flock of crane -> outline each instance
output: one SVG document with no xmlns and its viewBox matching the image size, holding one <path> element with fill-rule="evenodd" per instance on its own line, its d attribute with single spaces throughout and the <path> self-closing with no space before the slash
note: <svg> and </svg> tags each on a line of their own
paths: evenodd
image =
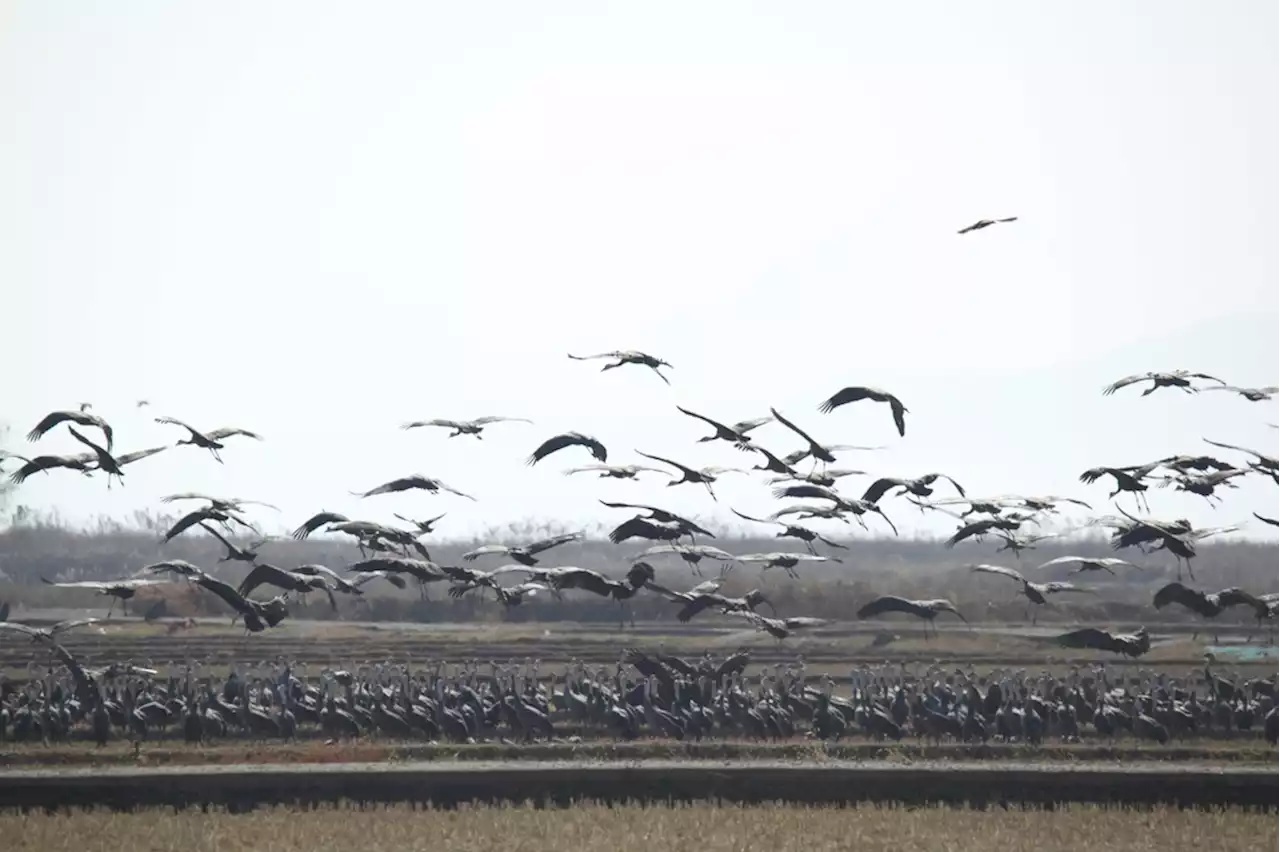
<svg viewBox="0 0 1280 852">
<path fill-rule="evenodd" d="M 579 743 L 602 738 L 700 740 L 710 737 L 780 741 L 804 736 L 827 742 L 853 737 L 898 741 L 909 735 L 934 741 L 1023 743 L 1113 741 L 1120 736 L 1161 743 L 1199 738 L 1230 739 L 1253 737 L 1260 726 L 1268 743 L 1277 744 L 1276 678 L 1240 680 L 1221 676 L 1207 663 L 1202 676 L 1174 677 L 1142 670 L 1135 676 L 1115 677 L 1101 665 L 1056 676 L 997 668 L 985 674 L 962 668 L 863 665 L 849 672 L 850 694 L 838 696 L 830 674 L 808 675 L 803 659 L 748 675 L 749 653 L 693 659 L 626 648 L 615 666 L 591 666 L 575 661 L 549 677 L 539 671 L 539 662 L 410 666 L 378 663 L 308 674 L 304 665 L 261 663 L 218 675 L 192 660 L 162 672 L 129 664 L 87 669 L 54 640 L 55 629 L 35 635 L 50 644 L 71 673 L 69 684 L 49 674 L 0 695 L 0 741 L 56 743 L 86 736 L 102 746 L 121 734 L 135 743 L 178 736 L 190 743 L 215 742 L 232 736 L 271 741 L 323 737 L 331 742 L 361 737 L 471 743 L 485 741 Z"/>
<path fill-rule="evenodd" d="M 780 526 L 776 537 L 800 540 L 805 550 L 733 554 L 697 539 L 716 536 L 690 519 L 650 504 L 601 501 L 608 508 L 640 511 L 608 533 L 615 545 L 635 538 L 651 542 L 621 579 L 588 568 L 540 565 L 543 554 L 584 536 L 573 532 L 519 545 L 491 544 L 463 553 L 461 565 L 438 565 L 423 542 L 443 515 L 420 522 L 397 514 L 404 528 L 322 510 L 306 520 L 292 533 L 298 541 L 318 532 L 350 536 L 363 557 L 340 572 L 319 563 L 280 568 L 259 558 L 264 539 L 242 545 L 235 540 L 236 529 L 257 535 L 259 531 L 243 512 L 257 501 L 181 493 L 162 498 L 167 503 L 197 499 L 203 504 L 181 516 L 163 536 L 164 543 L 198 528 L 226 546 L 225 559 L 250 567 L 237 587 L 182 559 L 165 559 L 120 580 L 45 581 L 58 587 L 90 589 L 126 602 L 141 589 L 187 580 L 223 599 L 251 633 L 277 627 L 288 615 L 289 595 L 322 591 L 337 609 L 337 595 L 362 596 L 365 585 L 380 580 L 402 588 L 445 581 L 453 598 L 484 589 L 508 607 L 536 594 L 580 590 L 624 603 L 643 590 L 670 598 L 683 622 L 706 610 L 734 617 L 781 640 L 795 632 L 827 624 L 825 619 L 756 611 L 773 604 L 757 589 L 735 599 L 719 593 L 726 573 L 736 563 L 780 568 L 793 578 L 802 563 L 841 561 L 834 553 L 849 547 L 800 522 L 809 519 L 855 521 L 864 527 L 870 514 L 898 533 L 884 509 L 888 498 L 901 497 L 922 509 L 954 515 L 960 525 L 943 546 L 991 536 L 1016 557 L 1050 536 L 1027 531 L 1065 503 L 1090 508 L 1082 499 L 1053 496 L 972 497 L 949 475 L 934 472 L 915 477 L 876 477 L 857 498 L 837 491 L 838 481 L 858 471 L 830 467 L 840 452 L 875 448 L 823 444 L 775 407 L 766 416 L 729 424 L 678 405 L 676 411 L 711 428 L 698 442 L 723 442 L 759 461 L 749 470 L 767 473 L 776 499 L 811 501 L 786 505 L 764 519 L 732 510 L 748 522 Z M 1237 526 L 1196 529 L 1187 521 L 1138 518 L 1117 505 L 1118 514 L 1095 517 L 1082 525 L 1112 528 L 1114 549 L 1166 550 L 1178 559 L 1178 580 L 1161 588 L 1152 600 L 1157 609 L 1174 602 L 1210 619 L 1231 607 L 1250 607 L 1259 622 L 1276 617 L 1277 595 L 1232 588 L 1210 593 L 1182 583 L 1183 566 L 1192 581 L 1197 542 Z M 1168 486 L 1213 500 L 1242 476 L 1280 477 L 1276 456 L 1210 440 L 1210 445 L 1244 455 L 1243 462 L 1227 462 L 1210 455 L 1177 455 L 1137 465 L 1087 469 L 1079 478 L 1087 484 L 1109 476 L 1116 485 L 1110 497 L 1131 493 L 1141 506 L 1150 486 Z M 34 443 L 61 426 L 89 451 L 78 455 L 5 456 L 23 463 L 9 475 L 14 484 L 58 468 L 122 479 L 126 466 L 171 448 L 160 446 L 116 455 L 114 427 L 87 406 L 47 414 L 27 435 Z M 534 449 L 527 462 L 534 466 L 556 453 L 584 449 L 595 461 L 568 469 L 569 476 L 590 471 L 607 478 L 636 479 L 644 472 L 669 473 L 662 467 L 610 464 L 607 446 L 595 436 L 573 431 L 550 436 Z M 1130 375 L 1105 388 L 1104 395 L 1145 382 L 1144 396 L 1164 387 L 1191 394 L 1213 390 L 1234 392 L 1251 401 L 1272 400 L 1277 388 L 1239 388 L 1207 374 L 1182 371 Z M 849 385 L 817 406 L 824 415 L 858 403 L 886 405 L 897 433 L 905 437 L 908 408 L 893 393 L 870 387 Z M 943 612 L 965 619 L 950 599 L 919 600 L 884 594 L 856 611 L 859 620 L 896 612 L 920 617 L 928 626 Z M 1063 644 L 1138 656 L 1150 647 L 1146 630 L 1121 635 L 1088 626 L 1059 637 Z M 1010 578 L 1031 604 L 1043 605 L 1050 596 L 1096 591 L 1069 581 L 1038 581 L 1011 567 L 976 563 L 970 570 Z M 720 576 L 682 592 L 658 584 L 651 560 L 675 555 L 697 570 L 703 560 L 721 564 Z M 156 417 L 156 422 L 184 430 L 176 444 L 206 449 L 219 464 L 229 438 L 263 439 L 251 430 L 228 427 L 205 431 L 173 417 Z M 642 457 L 675 471 L 667 486 L 700 485 L 714 501 L 717 478 L 744 468 L 702 467 L 639 451 Z M 353 494 L 365 498 L 417 490 L 476 499 L 438 479 L 414 473 Z M 619 351 L 569 358 L 606 361 L 603 371 L 631 365 L 647 368 L 669 383 L 662 359 L 639 351 Z M 410 422 L 403 429 L 439 428 L 478 439 L 492 425 L 523 419 L 491 416 L 468 421 L 439 419 Z M 1069 562 L 1080 572 L 1114 572 L 1138 567 L 1119 557 L 1062 556 L 1038 567 L 1038 571 Z M 774 421 L 798 440 L 797 450 L 776 455 L 758 439 L 758 429 Z M 250 596 L 264 584 L 282 593 L 265 600 Z M 956 497 L 932 499 L 940 482 L 952 487 Z M 472 564 L 486 557 L 506 562 L 486 571 Z M 26 630 L 23 625 L 0 621 L 0 630 Z M 101 433 L 100 443 L 83 434 L 92 428 Z M 1274 526 L 1277 520 L 1254 513 L 1261 521 Z"/>
<path fill-rule="evenodd" d="M 832 680 L 815 689 L 797 670 L 745 680 L 746 654 L 717 663 L 627 651 L 614 674 L 571 664 L 559 691 L 548 691 L 534 669 L 497 666 L 486 676 L 472 663 L 450 675 L 377 666 L 356 673 L 327 671 L 309 683 L 288 666 L 250 677 L 233 673 L 219 685 L 188 662 L 183 677 L 128 665 L 88 669 L 58 641 L 62 633 L 102 621 L 78 618 L 45 628 L 9 620 L 0 606 L 0 633 L 17 633 L 48 647 L 66 668 L 70 689 L 51 675 L 0 698 L 0 736 L 58 738 L 84 718 L 101 743 L 115 726 L 143 736 L 181 718 L 185 737 L 196 740 L 234 730 L 292 737 L 301 721 L 337 737 L 371 732 L 476 740 L 507 726 L 514 738 L 553 737 L 593 724 L 630 738 L 646 726 L 654 734 L 684 738 L 734 731 L 751 736 L 786 737 L 804 721 L 812 735 L 831 740 L 856 725 L 871 736 L 900 738 L 907 729 L 921 736 L 1039 741 L 1050 735 L 1076 739 L 1085 724 L 1104 737 L 1122 730 L 1159 740 L 1203 729 L 1248 730 L 1261 717 L 1274 741 L 1276 679 L 1239 684 L 1206 672 L 1204 696 L 1193 685 L 1148 675 L 1139 692 L 1108 684 L 1102 666 L 1086 677 L 1032 679 L 1021 673 L 957 671 L 955 678 L 854 671 L 852 698 L 835 697 Z M 696 442 L 729 444 L 757 463 L 747 468 L 707 467 L 637 451 L 651 465 L 610 463 L 609 448 L 595 436 L 573 430 L 550 436 L 533 449 L 527 464 L 536 466 L 557 453 L 584 452 L 593 460 L 564 471 L 621 480 L 668 473 L 670 486 L 697 485 L 716 501 L 715 482 L 728 473 L 765 473 L 775 499 L 793 501 L 765 518 L 733 512 L 748 522 L 777 527 L 776 539 L 797 539 L 803 550 L 734 554 L 705 542 L 715 534 L 686 517 L 650 504 L 601 501 L 608 508 L 636 512 L 608 533 L 614 545 L 638 538 L 649 543 L 619 579 L 588 568 L 540 564 L 553 549 L 584 537 L 576 532 L 520 544 L 490 544 L 470 550 L 457 565 L 438 564 L 424 541 L 443 514 L 421 522 L 398 514 L 399 527 L 322 510 L 299 524 L 292 537 L 326 534 L 350 536 L 362 558 L 338 570 L 318 563 L 279 568 L 259 556 L 266 540 L 245 513 L 256 501 L 180 492 L 163 502 L 199 501 L 163 535 L 163 542 L 199 529 L 225 546 L 224 562 L 241 562 L 249 570 L 236 586 L 183 559 L 163 559 L 119 580 L 44 581 L 60 588 L 93 590 L 126 604 L 139 592 L 186 581 L 224 600 L 249 633 L 269 631 L 289 617 L 290 596 L 322 591 L 336 610 L 339 595 L 358 597 L 375 581 L 405 588 L 446 582 L 451 597 L 490 592 L 503 606 L 517 606 L 528 597 L 577 590 L 625 603 L 642 591 L 668 598 L 681 622 L 714 611 L 782 640 L 799 631 L 826 625 L 827 620 L 779 612 L 758 588 L 734 598 L 720 593 L 725 576 L 735 563 L 781 569 L 793 578 L 803 563 L 836 561 L 848 547 L 802 522 L 829 519 L 866 526 L 872 515 L 897 535 L 885 505 L 898 498 L 960 522 L 943 546 L 992 537 L 1018 558 L 1050 535 L 1030 531 L 1064 505 L 1092 506 L 1069 496 L 1009 495 L 976 499 L 946 473 L 874 478 L 858 498 L 837 489 L 842 479 L 863 472 L 835 467 L 838 453 L 877 448 L 823 444 L 781 411 L 731 424 L 678 405 L 676 411 L 711 428 Z M 219 463 L 230 439 L 264 440 L 258 432 L 232 427 L 204 430 L 170 416 L 154 420 L 183 432 L 176 444 L 117 453 L 113 425 L 84 405 L 46 415 L 26 436 L 35 443 L 61 427 L 88 452 L 29 456 L 0 452 L 0 464 L 16 461 L 11 483 L 61 469 L 123 482 L 127 466 L 183 445 L 206 450 Z M 1166 551 L 1178 560 L 1178 578 L 1154 594 L 1156 610 L 1175 602 L 1209 619 L 1232 607 L 1246 607 L 1261 621 L 1277 619 L 1277 594 L 1230 588 L 1211 593 L 1182 583 L 1184 567 L 1191 583 L 1198 542 L 1238 526 L 1197 529 L 1184 519 L 1141 518 L 1116 505 L 1116 512 L 1082 522 L 1081 527 L 1110 528 L 1115 550 Z M 1169 487 L 1214 501 L 1242 477 L 1265 476 L 1280 484 L 1280 465 L 1274 455 L 1222 442 L 1206 442 L 1239 458 L 1181 454 L 1131 466 L 1092 468 L 1079 476 L 1086 485 L 1108 477 L 1116 486 L 1109 497 L 1131 494 L 1141 512 L 1150 487 Z M 1104 395 L 1145 382 L 1144 396 L 1163 388 L 1190 394 L 1232 392 L 1252 402 L 1272 400 L 1279 389 L 1238 387 L 1203 373 L 1180 370 L 1128 376 L 1105 388 Z M 1055 637 L 1058 644 L 1139 657 L 1152 645 L 1145 627 L 1127 635 L 1086 626 Z M 816 407 L 823 416 L 853 404 L 885 406 L 899 437 L 906 437 L 908 408 L 893 392 L 856 385 L 841 388 Z M 881 595 L 856 610 L 859 620 L 900 612 L 923 619 L 927 629 L 943 612 L 967 620 L 950 600 Z M 970 571 L 1009 578 L 1032 605 L 1044 605 L 1051 596 L 1097 591 L 1070 581 L 1041 581 L 1007 565 L 973 564 Z M 653 560 L 675 555 L 699 574 L 702 561 L 720 564 L 720 576 L 682 592 L 658 583 Z M 476 500 L 436 478 L 414 473 L 353 494 L 363 499 L 416 490 Z M 604 360 L 602 372 L 629 366 L 648 368 L 670 386 L 669 363 L 642 351 L 568 356 L 575 361 Z M 445 429 L 449 436 L 481 439 L 486 428 L 524 418 L 489 416 L 470 420 L 433 419 L 406 423 L 403 429 Z M 1037 566 L 1075 565 L 1075 573 L 1124 571 L 1140 567 L 1124 559 L 1067 555 Z M 761 428 L 773 422 L 793 439 L 794 451 L 776 454 L 759 438 Z M 1014 218 L 979 221 L 959 233 L 979 230 Z M 264 585 L 280 591 L 272 598 L 253 596 Z M 475 566 L 481 559 L 501 560 L 489 571 Z M 634 666 L 640 679 L 624 678 L 624 664 Z M 944 483 L 956 496 L 933 499 Z M 1255 512 L 1257 520 L 1276 527 L 1276 519 Z"/>
</svg>

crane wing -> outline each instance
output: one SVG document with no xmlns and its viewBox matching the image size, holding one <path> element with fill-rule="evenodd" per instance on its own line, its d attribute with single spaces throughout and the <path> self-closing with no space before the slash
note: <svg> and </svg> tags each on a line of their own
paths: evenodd
<svg viewBox="0 0 1280 852">
<path fill-rule="evenodd" d="M 242 436 L 258 440 L 263 440 L 261 435 L 246 429 L 235 427 L 221 427 L 206 434 L 206 437 L 214 441 L 235 436 Z"/>
<path fill-rule="evenodd" d="M 991 573 L 1005 576 L 1020 582 L 1025 582 L 1025 579 L 1021 573 L 1014 569 L 1002 566 L 987 564 L 976 564 L 968 566 L 972 572 L 983 573 Z"/>
<path fill-rule="evenodd" d="M 859 609 L 856 614 L 859 619 L 863 619 L 890 612 L 911 612 L 915 610 L 915 603 L 899 596 L 887 595 L 878 598 L 868 603 Z"/>
</svg>

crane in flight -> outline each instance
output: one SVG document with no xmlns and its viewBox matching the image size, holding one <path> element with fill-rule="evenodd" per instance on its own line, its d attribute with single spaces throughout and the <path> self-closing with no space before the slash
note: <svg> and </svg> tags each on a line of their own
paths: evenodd
<svg viewBox="0 0 1280 852">
<path fill-rule="evenodd" d="M 617 368 L 629 364 L 641 365 L 651 369 L 669 386 L 671 381 L 661 372 L 660 367 L 672 368 L 671 364 L 666 361 L 646 353 L 634 350 L 619 350 L 584 356 L 568 355 L 570 359 L 583 361 L 588 360 L 609 359 L 614 361 L 602 367 L 601 372 Z"/>
<path fill-rule="evenodd" d="M 173 425 L 185 429 L 188 433 L 188 437 L 177 441 L 178 445 L 189 444 L 207 449 L 219 463 L 224 463 L 219 451 L 225 447 L 223 441 L 232 437 L 241 436 L 260 441 L 264 439 L 257 433 L 237 427 L 221 427 L 206 433 L 200 431 L 182 421 L 171 417 L 163 416 L 155 418 L 155 423 Z"/>
<path fill-rule="evenodd" d="M 66 410 L 50 412 L 33 427 L 26 436 L 28 441 L 35 442 L 59 424 L 64 422 L 73 423 L 82 427 L 92 427 L 100 429 L 106 442 L 106 449 L 110 452 L 113 448 L 113 440 L 114 434 L 111 426 L 104 418 L 88 412 L 89 404 L 84 402 L 78 410 Z"/>
<path fill-rule="evenodd" d="M 1145 627 L 1140 627 L 1134 634 L 1114 634 L 1099 628 L 1085 627 L 1059 635 L 1054 640 L 1059 646 L 1071 648 L 1086 648 L 1100 650 L 1136 658 L 1148 652 L 1151 646 L 1150 637 Z"/>
<path fill-rule="evenodd" d="M 92 590 L 101 595 L 112 597 L 112 602 L 106 617 L 110 618 L 118 601 L 121 605 L 123 614 L 128 615 L 127 602 L 135 597 L 139 589 L 170 584 L 164 579 L 139 577 L 108 581 L 54 581 L 41 577 L 42 582 L 55 588 Z"/>
<path fill-rule="evenodd" d="M 1216 382 L 1220 385 L 1225 385 L 1224 381 L 1216 377 L 1203 373 L 1184 370 L 1177 370 L 1169 372 L 1149 372 L 1131 375 L 1117 380 L 1103 389 L 1103 395 L 1112 395 L 1117 391 L 1131 385 L 1147 382 L 1152 384 L 1140 395 L 1146 397 L 1161 388 L 1177 388 L 1188 394 L 1197 393 L 1201 389 L 1194 386 L 1191 380 L 1196 379 Z"/>
<path fill-rule="evenodd" d="M 1010 223 L 1018 220 L 1017 216 L 994 219 L 981 219 L 968 226 L 961 229 L 956 233 L 961 235 L 986 228 L 999 223 Z"/>
<path fill-rule="evenodd" d="M 1041 583 L 1029 581 L 1016 569 L 990 564 L 976 564 L 969 566 L 971 571 L 977 573 L 989 573 L 1010 578 L 1023 585 L 1019 593 L 1032 604 L 1039 606 L 1048 605 L 1048 595 L 1071 592 L 1082 593 L 1096 593 L 1093 589 L 1062 581 L 1053 581 Z M 1036 624 L 1036 615 L 1032 613 L 1032 624 Z"/>
<path fill-rule="evenodd" d="M 881 389 L 862 386 L 848 386 L 836 392 L 819 406 L 819 410 L 824 413 L 830 413 L 840 406 L 850 403 L 866 400 L 889 404 L 894 423 L 900 437 L 905 437 L 905 414 L 910 412 L 897 396 Z"/>
<path fill-rule="evenodd" d="M 532 424 L 534 422 L 525 418 L 498 416 L 484 416 L 470 421 L 462 420 L 436 419 L 410 422 L 403 425 L 402 429 L 407 430 L 424 427 L 438 427 L 453 430 L 447 437 L 451 438 L 469 434 L 477 439 L 482 439 L 482 432 L 485 426 L 501 422 L 519 422 Z"/>
<path fill-rule="evenodd" d="M 573 446 L 581 446 L 587 449 L 595 460 L 602 463 L 607 462 L 608 452 L 604 444 L 592 436 L 578 432 L 566 432 L 551 437 L 538 446 L 529 457 L 527 464 L 531 466 L 557 451 Z"/>
<path fill-rule="evenodd" d="M 940 613 L 947 612 L 955 615 L 967 624 L 967 621 L 951 601 L 943 599 L 914 600 L 892 595 L 884 595 L 869 602 L 860 608 L 856 614 L 859 619 L 869 619 L 888 613 L 896 612 L 908 614 L 923 619 L 927 625 L 933 625 L 936 618 Z M 925 637 L 928 638 L 928 629 L 926 625 Z"/>
</svg>

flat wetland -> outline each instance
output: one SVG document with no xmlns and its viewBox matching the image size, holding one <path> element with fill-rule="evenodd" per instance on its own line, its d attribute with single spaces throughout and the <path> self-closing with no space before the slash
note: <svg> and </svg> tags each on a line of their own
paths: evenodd
<svg viewBox="0 0 1280 852">
<path fill-rule="evenodd" d="M 913 623 L 835 623 L 779 642 L 762 633 L 722 622 L 694 626 L 667 622 L 630 627 L 571 623 L 415 624 L 301 621 L 287 622 L 266 634 L 250 635 L 220 619 L 201 619 L 195 627 L 169 634 L 167 626 L 122 618 L 61 636 L 61 643 L 87 666 L 129 662 L 168 669 L 193 661 L 210 670 L 263 662 L 345 667 L 386 661 L 417 666 L 438 662 L 541 660 L 547 673 L 562 670 L 564 662 L 575 660 L 595 665 L 616 663 L 626 648 L 690 655 L 725 655 L 747 649 L 758 666 L 793 662 L 801 655 L 814 672 L 847 678 L 849 667 L 887 662 L 914 665 L 937 663 L 980 670 L 999 666 L 1056 672 L 1102 663 L 1115 672 L 1158 669 L 1174 676 L 1201 669 L 1214 633 L 1203 629 L 1198 633 L 1184 625 L 1147 625 L 1154 637 L 1151 652 L 1136 660 L 1052 645 L 1051 638 L 1076 626 L 982 623 L 971 626 L 940 625 L 936 635 Z M 17 680 L 26 677 L 33 659 L 43 659 L 28 641 L 0 640 L 0 673 Z M 1222 630 L 1222 638 L 1275 647 L 1275 631 L 1244 631 Z M 1232 664 L 1232 669 L 1248 676 L 1265 676 L 1276 669 L 1275 658 Z M 63 610 L 25 618 L 32 624 L 93 613 Z M 875 644 L 882 633 L 895 637 L 887 644 Z"/>
<path fill-rule="evenodd" d="M 1223 810 L 1138 809 L 1069 805 L 1050 810 L 1009 808 L 983 811 L 942 807 L 892 807 L 869 805 L 841 807 L 634 804 L 618 807 L 582 802 L 569 809 L 544 809 L 528 803 L 505 806 L 466 806 L 449 810 L 399 805 L 386 807 L 326 806 L 305 809 L 269 807 L 238 815 L 220 811 L 154 809 L 135 812 L 0 813 L 0 831 L 6 850 L 44 852 L 133 852 L 137 850 L 197 852 L 247 848 L 274 851 L 357 848 L 368 852 L 447 849 L 459 852 L 517 848 L 523 852 L 596 852 L 608 848 L 697 849 L 701 852 L 811 852 L 856 849 L 860 852 L 900 852 L 1002 848 L 1062 852 L 1104 848 L 1112 852 L 1167 852 L 1185 849 L 1256 850 L 1277 848 L 1276 814 Z"/>
</svg>

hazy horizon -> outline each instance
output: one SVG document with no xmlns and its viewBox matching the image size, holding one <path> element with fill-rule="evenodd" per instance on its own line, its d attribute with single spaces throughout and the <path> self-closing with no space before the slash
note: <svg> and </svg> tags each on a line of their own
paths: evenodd
<svg viewBox="0 0 1280 852">
<path fill-rule="evenodd" d="M 767 11 L 729 3 L 649 4 L 636 11 L 572 4 L 457 6 L 399 3 L 138 3 L 123 7 L 31 2 L 10 5 L 0 45 L 0 272 L 8 307 L 3 449 L 25 454 L 80 452 L 63 425 L 34 445 L 24 436 L 46 412 L 88 402 L 114 425 L 120 451 L 174 442 L 184 434 L 151 418 L 169 414 L 204 429 L 239 425 L 266 440 L 228 439 L 221 466 L 206 451 L 184 446 L 128 467 L 123 487 L 60 470 L 30 478 L 9 500 L 78 521 L 163 508 L 159 496 L 189 490 L 269 501 L 284 511 L 251 513 L 269 530 L 290 529 L 321 508 L 381 521 L 449 512 L 439 535 L 462 538 L 527 517 L 581 525 L 625 520 L 596 499 L 652 503 L 742 529 L 729 507 L 761 517 L 782 506 L 756 477 L 722 477 L 714 503 L 702 488 L 562 475 L 590 458 L 574 447 L 527 468 L 528 453 L 554 433 L 575 429 L 602 439 L 613 463 L 648 463 L 634 449 L 698 466 L 758 463 L 724 444 L 696 444 L 710 430 L 676 411 L 677 404 L 729 423 L 777 409 L 824 442 L 886 446 L 883 452 L 842 454 L 839 466 L 869 471 L 840 481 L 840 493 L 858 498 L 874 477 L 949 473 L 973 496 L 1062 494 L 1109 513 L 1109 482 L 1078 483 L 1086 467 L 1135 464 L 1184 451 L 1243 461 L 1202 437 L 1277 452 L 1277 402 L 1133 387 L 1103 398 L 1102 386 L 1131 373 L 1191 368 L 1252 388 L 1280 380 L 1280 53 L 1276 4 L 1015 4 L 811 5 Z M 1152 487 L 1151 514 L 1211 526 L 1248 521 L 1247 536 L 1274 538 L 1250 513 L 1276 515 L 1276 485 L 1251 475 L 1215 509 L 1198 496 Z M 820 415 L 819 402 L 851 383 L 887 388 L 911 409 L 900 439 L 885 405 L 862 402 Z M 479 500 L 416 493 L 359 499 L 348 494 L 415 472 L 438 477 Z M 642 366 L 609 371 L 565 356 L 637 348 L 671 361 L 670 388 Z M 955 522 L 888 496 L 880 503 L 903 534 L 946 534 Z M 529 417 L 487 428 L 481 441 L 431 428 L 403 432 L 406 420 Z M 753 435 L 780 455 L 800 444 L 773 423 Z M 959 236 L 977 218 L 1018 217 L 1018 221 Z"/>
</svg>

